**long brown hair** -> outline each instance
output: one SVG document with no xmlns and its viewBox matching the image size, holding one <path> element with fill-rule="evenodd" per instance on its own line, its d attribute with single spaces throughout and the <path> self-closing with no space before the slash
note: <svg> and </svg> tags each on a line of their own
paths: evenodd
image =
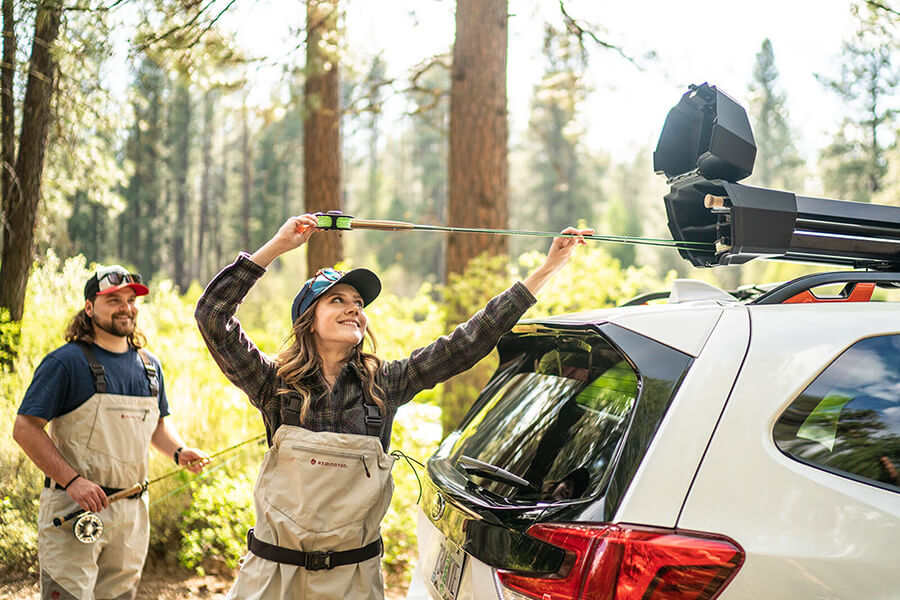
<svg viewBox="0 0 900 600">
<path fill-rule="evenodd" d="M 311 405 L 312 397 L 310 389 L 321 375 L 322 364 L 316 349 L 312 327 L 315 317 L 315 308 L 318 303 L 318 299 L 293 323 L 290 346 L 279 353 L 275 359 L 277 374 L 285 383 L 286 387 L 278 389 L 278 394 L 297 392 L 301 397 L 300 422 L 305 423 Z M 347 362 L 356 364 L 361 375 L 364 395 L 377 405 L 383 416 L 386 411 L 386 407 L 383 397 L 384 392 L 375 381 L 375 376 L 383 362 L 375 355 L 376 343 L 371 327 L 367 325 L 364 338 L 359 344 L 352 349 Z M 362 350 L 367 337 L 374 353 L 368 353 Z"/>
<path fill-rule="evenodd" d="M 88 343 L 93 343 L 94 339 L 94 332 L 92 320 L 86 313 L 83 307 L 78 313 L 76 313 L 67 326 L 64 336 L 66 342 L 82 341 Z M 136 349 L 140 349 L 146 345 L 146 338 L 138 329 L 136 324 L 134 330 L 127 337 L 129 345 Z"/>
</svg>

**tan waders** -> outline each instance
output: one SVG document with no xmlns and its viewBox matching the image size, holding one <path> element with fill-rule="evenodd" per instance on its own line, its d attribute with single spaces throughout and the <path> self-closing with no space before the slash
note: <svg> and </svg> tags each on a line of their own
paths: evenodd
<svg viewBox="0 0 900 600">
<path fill-rule="evenodd" d="M 380 523 L 389 505 L 393 490 L 391 471 L 395 459 L 384 452 L 379 438 L 375 436 L 311 431 L 297 426 L 281 425 L 274 434 L 272 444 L 263 461 L 255 489 L 256 525 L 250 533 L 250 550 L 243 559 L 240 573 L 227 598 L 245 600 L 312 600 L 383 599 Z"/>
<path fill-rule="evenodd" d="M 42 585 L 42 598 L 61 597 L 52 588 L 59 586 L 74 597 L 84 600 L 130 597 L 136 592 L 148 547 L 149 519 L 146 498 L 125 499 L 98 513 L 103 523 L 103 533 L 97 541 L 86 544 L 76 539 L 70 522 L 59 527 L 52 525 L 53 517 L 68 514 L 80 508 L 59 486 L 48 480 L 42 493 L 38 520 L 39 534 L 39 556 L 42 574 L 52 580 L 49 585 Z M 157 394 L 158 388 L 155 369 L 145 354 L 141 353 L 150 383 L 151 396 L 124 396 L 105 393 L 106 383 L 102 367 L 87 347 L 79 344 L 85 352 L 95 377 L 96 393 L 78 408 L 49 422 L 49 435 L 62 456 L 83 477 L 108 489 L 107 493 L 147 480 L 150 437 L 158 425 L 159 413 Z"/>
</svg>

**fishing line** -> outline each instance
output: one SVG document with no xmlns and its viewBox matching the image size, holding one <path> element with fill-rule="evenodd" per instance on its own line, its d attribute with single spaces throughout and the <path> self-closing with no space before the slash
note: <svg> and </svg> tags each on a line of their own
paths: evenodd
<svg viewBox="0 0 900 600">
<path fill-rule="evenodd" d="M 582 235 L 540 231 L 461 227 L 416 224 L 402 221 L 359 219 L 338 211 L 329 211 L 325 213 L 315 213 L 318 220 L 316 228 L 322 230 L 348 231 L 353 230 L 412 231 L 423 231 L 537 237 L 571 237 L 603 242 L 653 246 L 700 251 L 715 252 L 715 245 L 709 242 L 689 241 L 679 241 L 670 239 L 633 236 L 620 236 L 600 234 Z"/>
</svg>

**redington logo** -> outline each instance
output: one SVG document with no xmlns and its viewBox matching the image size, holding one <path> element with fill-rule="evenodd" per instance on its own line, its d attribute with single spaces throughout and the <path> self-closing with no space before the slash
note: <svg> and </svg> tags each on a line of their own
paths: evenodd
<svg viewBox="0 0 900 600">
<path fill-rule="evenodd" d="M 314 466 L 329 467 L 347 469 L 348 465 L 344 463 L 333 462 L 327 461 L 317 460 L 314 458 L 310 460 L 310 464 Z"/>
</svg>

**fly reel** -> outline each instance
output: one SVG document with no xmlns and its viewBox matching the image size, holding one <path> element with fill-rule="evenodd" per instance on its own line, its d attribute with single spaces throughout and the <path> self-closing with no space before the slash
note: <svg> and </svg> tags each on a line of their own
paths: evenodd
<svg viewBox="0 0 900 600">
<path fill-rule="evenodd" d="M 86 512 L 78 517 L 74 523 L 73 530 L 75 538 L 79 541 L 85 544 L 90 544 L 95 542 L 101 535 L 103 531 L 103 523 L 99 516 L 91 512 Z"/>
</svg>

